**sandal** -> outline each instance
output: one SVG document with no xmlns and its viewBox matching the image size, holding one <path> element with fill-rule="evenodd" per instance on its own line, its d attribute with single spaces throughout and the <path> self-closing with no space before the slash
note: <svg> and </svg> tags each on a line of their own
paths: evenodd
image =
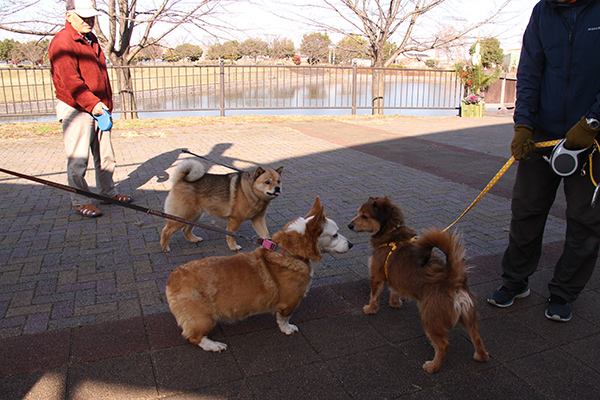
<svg viewBox="0 0 600 400">
<path fill-rule="evenodd" d="M 91 203 L 89 204 L 76 206 L 76 211 L 82 215 L 86 217 L 94 218 L 102 215 L 102 212 Z"/>
<path fill-rule="evenodd" d="M 114 196 L 113 195 L 112 199 L 118 201 L 126 203 L 131 203 L 133 200 L 134 199 L 130 196 L 128 195 L 118 194 Z"/>
</svg>

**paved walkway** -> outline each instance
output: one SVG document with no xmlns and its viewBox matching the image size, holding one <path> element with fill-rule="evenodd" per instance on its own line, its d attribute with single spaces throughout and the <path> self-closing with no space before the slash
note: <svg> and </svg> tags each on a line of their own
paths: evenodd
<svg viewBox="0 0 600 400">
<path fill-rule="evenodd" d="M 183 148 L 235 167 L 284 166 L 283 196 L 272 202 L 266 219 L 272 233 L 297 216 L 305 215 L 317 195 L 355 247 L 345 255 L 327 255 L 314 268 L 313 286 L 292 319 L 300 331 L 290 337 L 279 332 L 272 315 L 260 315 L 238 323 L 220 324 L 211 336 L 229 344 L 228 351 L 213 355 L 184 342 L 163 296 L 167 278 L 175 267 L 200 257 L 231 254 L 221 234 L 195 229 L 205 240 L 197 245 L 187 242 L 179 232 L 171 238 L 171 253 L 162 253 L 158 239 L 165 220 L 112 205 L 100 205 L 104 216 L 87 220 L 73 212 L 66 192 L 0 173 L 0 399 L 404 399 L 483 399 L 508 398 L 533 399 L 597 398 L 600 387 L 600 275 L 597 271 L 574 307 L 574 319 L 566 324 L 551 322 L 543 316 L 548 281 L 561 250 L 564 227 L 564 199 L 560 195 L 547 223 L 541 267 L 532 278 L 532 295 L 503 310 L 486 304 L 485 296 L 499 284 L 501 254 L 506 247 L 514 166 L 459 224 L 468 250 L 471 286 L 478 297 L 482 337 L 492 358 L 485 364 L 472 361 L 473 349 L 464 330 L 456 329 L 450 335 L 451 347 L 442 371 L 429 376 L 420 366 L 434 354 L 423 332 L 415 303 L 409 302 L 399 311 L 384 306 L 377 316 L 366 316 L 361 311 L 368 298 L 368 236 L 350 232 L 345 226 L 368 196 L 389 195 L 403 206 L 409 224 L 419 230 L 433 226 L 445 228 L 468 206 L 509 157 L 512 120 L 508 117 L 465 118 L 451 117 L 394 117 L 375 119 L 362 117 L 327 121 L 199 125 L 194 127 L 113 132 L 118 164 L 116 175 L 121 193 L 133 194 L 137 204 L 160 211 L 170 185 L 168 177 L 186 154 L 180 154 Z M 60 136 L 0 140 L 1 167 L 66 184 L 64 153 Z M 241 234 L 255 235 L 249 223 L 242 225 Z M 224 222 L 206 218 L 202 221 L 224 227 Z M 89 171 L 88 182 L 94 183 L 94 171 Z M 240 241 L 246 251 L 254 245 Z M 210 171 L 225 172 L 221 166 Z"/>
</svg>

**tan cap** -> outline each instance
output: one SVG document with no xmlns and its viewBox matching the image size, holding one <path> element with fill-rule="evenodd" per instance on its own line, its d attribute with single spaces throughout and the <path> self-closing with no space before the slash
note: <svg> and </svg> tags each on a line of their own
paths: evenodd
<svg viewBox="0 0 600 400">
<path fill-rule="evenodd" d="M 66 9 L 67 11 L 76 13 L 79 16 L 83 18 L 88 18 L 96 16 L 100 13 L 95 9 L 93 4 L 91 0 L 66 0 Z"/>
</svg>

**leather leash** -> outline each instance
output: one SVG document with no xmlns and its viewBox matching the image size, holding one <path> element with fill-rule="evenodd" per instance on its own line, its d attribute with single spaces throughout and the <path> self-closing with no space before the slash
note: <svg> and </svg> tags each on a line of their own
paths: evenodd
<svg viewBox="0 0 600 400">
<path fill-rule="evenodd" d="M 100 200 L 107 203 L 113 204 L 138 211 L 183 223 L 199 227 L 234 237 L 241 237 L 250 240 L 250 238 L 235 232 L 228 231 L 223 229 L 196 222 L 183 218 L 130 203 L 123 202 L 104 196 L 58 183 L 31 176 L 0 168 L 0 172 L 18 177 L 56 188 L 88 197 Z"/>
<path fill-rule="evenodd" d="M 231 169 L 237 172 L 244 172 L 244 170 L 225 164 L 221 163 L 211 160 L 206 157 L 196 154 L 192 152 L 187 149 L 182 149 L 181 151 L 182 153 L 186 153 L 202 159 L 227 168 Z"/>
</svg>

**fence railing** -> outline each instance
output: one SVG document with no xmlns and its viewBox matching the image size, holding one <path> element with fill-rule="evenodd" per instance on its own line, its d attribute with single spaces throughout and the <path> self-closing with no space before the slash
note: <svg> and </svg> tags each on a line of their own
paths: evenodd
<svg viewBox="0 0 600 400">
<path fill-rule="evenodd" d="M 453 70 L 445 70 L 324 66 L 250 65 L 164 65 L 158 64 L 108 68 L 114 93 L 115 113 L 135 112 L 140 113 L 203 111 L 218 113 L 223 116 L 229 110 L 328 109 L 341 109 L 356 114 L 358 110 L 369 110 L 373 108 L 372 93 L 372 73 L 384 73 L 383 110 L 419 109 L 457 109 L 460 105 L 462 87 Z M 0 118 L 24 116 L 29 117 L 54 115 L 55 98 L 49 67 L 32 68 L 0 68 Z M 118 76 L 121 68 L 129 69 L 136 107 L 125 108 L 123 98 L 127 91 L 120 92 Z"/>
</svg>

